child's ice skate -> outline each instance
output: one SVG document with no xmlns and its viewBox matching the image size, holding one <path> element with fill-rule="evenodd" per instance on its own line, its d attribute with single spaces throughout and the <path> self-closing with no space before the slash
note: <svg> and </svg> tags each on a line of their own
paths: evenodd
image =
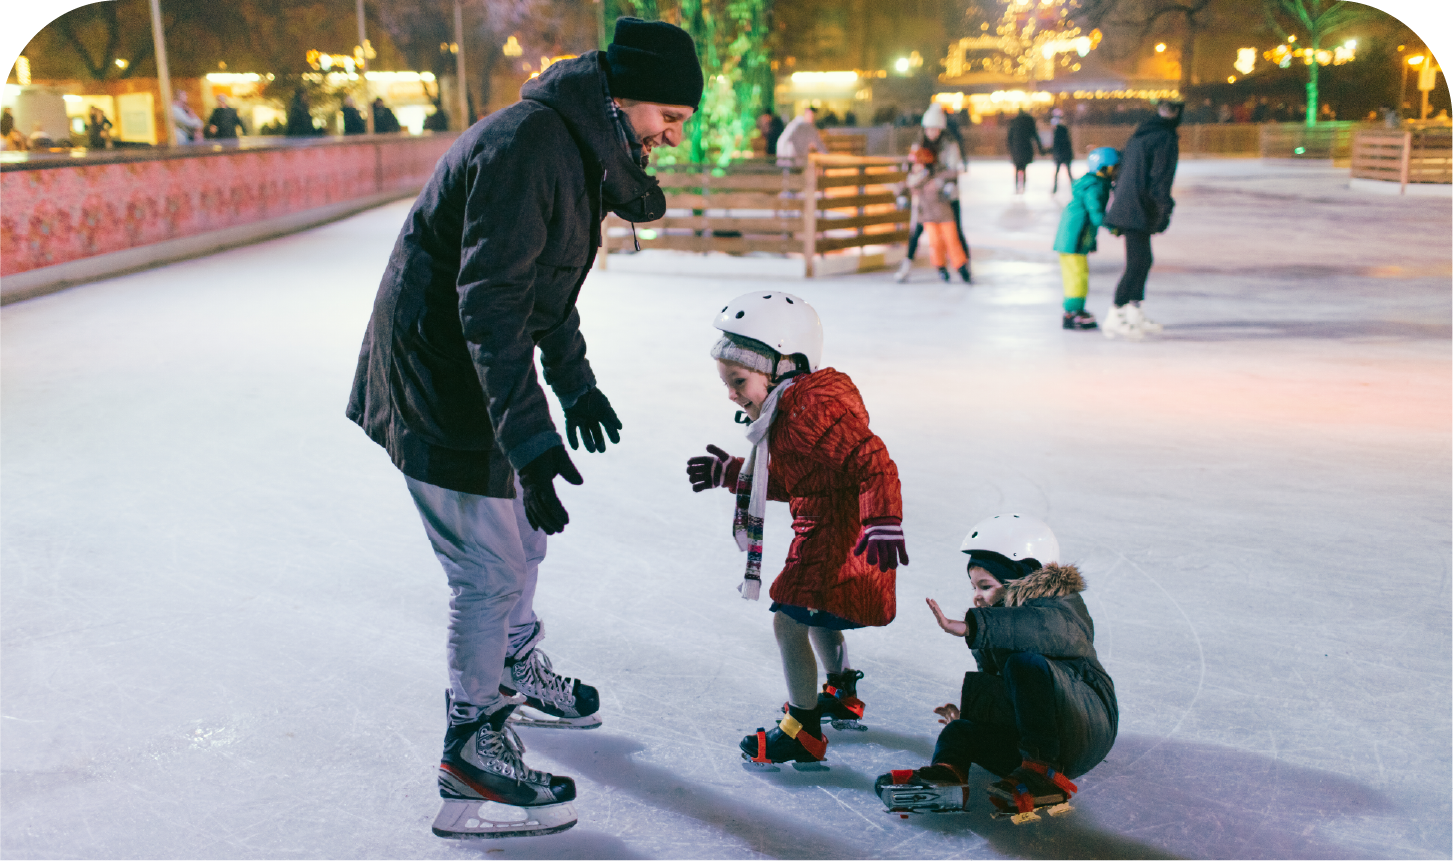
<svg viewBox="0 0 1453 861">
<path fill-rule="evenodd" d="M 887 808 L 887 812 L 906 818 L 911 814 L 966 812 L 971 792 L 963 776 L 951 765 L 940 763 L 913 770 L 896 770 L 878 777 L 875 783 L 875 791 Z"/>
<path fill-rule="evenodd" d="M 522 656 L 506 659 L 506 675 L 499 690 L 507 696 L 524 695 L 525 703 L 510 720 L 519 726 L 577 729 L 593 729 L 602 725 L 597 713 L 599 706 L 599 696 L 596 689 L 577 680 L 554 673 L 548 657 L 537 647 L 531 647 Z"/>
<path fill-rule="evenodd" d="M 760 727 L 754 734 L 744 737 L 739 746 L 748 769 L 763 771 L 779 771 L 778 765 L 790 761 L 798 771 L 827 770 L 821 763 L 825 760 L 827 741 L 820 728 L 820 713 L 818 709 L 808 710 L 790 707 L 788 714 L 770 731 Z"/>
<path fill-rule="evenodd" d="M 439 792 L 444 801 L 431 830 L 437 836 L 451 838 L 487 838 L 544 835 L 569 829 L 578 821 L 572 805 L 577 790 L 572 779 L 529 769 L 522 763 L 523 745 L 507 723 L 515 706 L 506 706 L 486 716 L 470 705 L 455 705 L 446 694 L 449 720 L 438 776 Z"/>
<path fill-rule="evenodd" d="M 1077 790 L 1076 785 L 1048 764 L 1025 759 L 1021 765 L 1003 779 L 992 784 L 987 790 L 996 809 L 994 818 L 1009 817 L 1016 825 L 1039 820 L 1035 810 L 1046 807 L 1050 816 L 1060 816 L 1073 811 L 1068 801 Z"/>
<path fill-rule="evenodd" d="M 827 673 L 827 681 L 818 697 L 817 706 L 823 717 L 829 720 L 833 729 L 863 731 L 867 729 L 861 722 L 865 709 L 865 704 L 857 697 L 856 684 L 864 675 L 862 671 L 845 668 L 841 673 Z"/>
<path fill-rule="evenodd" d="M 1062 320 L 1062 328 L 1066 330 L 1093 330 L 1099 327 L 1094 315 L 1082 309 L 1074 312 L 1064 312 Z"/>
</svg>

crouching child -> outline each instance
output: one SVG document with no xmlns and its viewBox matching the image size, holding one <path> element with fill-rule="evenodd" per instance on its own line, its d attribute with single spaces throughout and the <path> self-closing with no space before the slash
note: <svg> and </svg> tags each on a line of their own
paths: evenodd
<svg viewBox="0 0 1453 861">
<path fill-rule="evenodd" d="M 1063 806 L 1078 789 L 1072 781 L 1098 765 L 1110 751 L 1118 729 L 1118 707 L 1113 681 L 1098 660 L 1093 643 L 1093 622 L 1080 595 L 1087 585 L 1074 565 L 1059 565 L 1059 545 L 1047 525 L 1026 515 L 1004 514 L 979 523 L 960 547 L 969 556 L 968 572 L 974 591 L 973 605 L 962 621 L 948 618 L 932 598 L 926 601 L 942 631 L 965 638 L 979 669 L 965 674 L 959 706 L 948 704 L 935 709 L 946 724 L 937 741 L 931 766 L 879 776 L 875 788 L 891 812 L 937 812 L 966 809 L 969 795 L 966 777 L 973 763 L 1002 778 L 987 789 L 997 813 L 1016 816 L 1016 823 L 1034 818 L 1035 808 Z"/>
</svg>

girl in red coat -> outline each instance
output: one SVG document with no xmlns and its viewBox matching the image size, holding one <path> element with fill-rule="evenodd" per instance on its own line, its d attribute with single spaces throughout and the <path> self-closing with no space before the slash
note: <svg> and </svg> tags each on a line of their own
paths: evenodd
<svg viewBox="0 0 1453 861">
<path fill-rule="evenodd" d="M 689 459 L 687 470 L 694 491 L 723 486 L 738 494 L 732 532 L 748 558 L 740 591 L 746 600 L 759 596 L 763 515 L 767 499 L 789 502 L 794 534 L 785 565 L 768 592 L 788 690 L 788 713 L 772 731 L 761 729 L 741 741 L 743 756 L 758 763 L 815 762 L 825 759 L 824 716 L 840 728 L 855 727 L 865 708 L 855 693 L 862 672 L 850 668 L 842 630 L 888 624 L 895 616 L 895 568 L 908 562 L 901 525 L 901 499 L 897 470 L 882 441 L 869 430 L 867 410 L 849 377 L 831 368 L 820 368 L 822 328 L 816 312 L 798 296 L 772 291 L 738 296 L 719 313 L 714 325 L 724 333 L 710 351 L 731 399 L 749 419 L 747 437 L 753 451 L 745 460 L 708 445 L 709 455 Z M 815 651 L 828 676 L 819 694 Z"/>
</svg>

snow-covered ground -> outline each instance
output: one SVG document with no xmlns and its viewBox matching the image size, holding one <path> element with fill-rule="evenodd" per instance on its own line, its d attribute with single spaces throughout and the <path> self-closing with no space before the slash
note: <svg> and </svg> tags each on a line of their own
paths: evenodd
<svg viewBox="0 0 1453 861">
<path fill-rule="evenodd" d="M 924 268 L 905 286 L 880 273 L 804 282 L 692 277 L 594 273 L 580 299 L 592 363 L 625 424 L 622 444 L 603 455 L 574 454 L 587 483 L 561 489 L 573 522 L 550 546 L 537 597 L 556 668 L 601 687 L 604 727 L 589 733 L 524 730 L 530 764 L 577 778 L 579 825 L 553 838 L 458 843 L 430 836 L 443 717 L 445 584 L 398 473 L 342 412 L 381 265 L 408 205 L 399 203 L 306 233 L 12 305 L 3 310 L 3 469 L 0 853 L 7 857 L 1448 857 L 1450 812 L 1450 202 L 1349 193 L 1345 172 L 1247 161 L 1184 161 L 1173 228 L 1158 239 L 1146 310 L 1167 325 L 1164 338 L 1136 345 L 1059 329 L 1059 274 L 1049 243 L 1065 194 L 1049 197 L 1047 164 L 1032 165 L 1030 194 L 1013 198 L 1008 164 L 976 163 L 966 194 L 976 285 L 941 284 Z M 744 772 L 735 743 L 771 719 L 785 692 L 765 604 L 740 601 L 728 494 L 691 494 L 682 463 L 708 443 L 746 450 L 709 359 L 712 314 L 730 297 L 753 287 L 801 293 L 824 318 L 827 363 L 853 376 L 902 474 L 911 565 L 899 571 L 899 617 L 891 626 L 848 634 L 871 731 L 831 734 L 830 773 Z M 1121 736 L 1106 762 L 1081 779 L 1075 815 L 1024 828 L 990 820 L 978 769 L 972 814 L 906 821 L 883 814 L 870 786 L 880 772 L 925 764 L 938 729 L 931 707 L 955 699 L 969 653 L 933 625 L 924 597 L 961 611 L 970 599 L 958 544 L 973 521 L 1004 510 L 1044 516 L 1087 577 L 1100 654 L 1120 691 Z M 1120 242 L 1091 258 L 1091 310 L 1102 312 L 1119 272 Z M 777 504 L 767 526 L 768 554 L 781 558 L 791 529 Z"/>
</svg>

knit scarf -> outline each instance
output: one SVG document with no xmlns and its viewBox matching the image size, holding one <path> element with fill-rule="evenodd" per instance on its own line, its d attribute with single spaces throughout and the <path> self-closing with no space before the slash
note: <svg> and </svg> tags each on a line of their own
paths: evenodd
<svg viewBox="0 0 1453 861">
<path fill-rule="evenodd" d="M 753 447 L 738 477 L 736 503 L 732 527 L 739 548 L 748 554 L 743 582 L 737 588 L 745 600 L 759 600 L 764 516 L 768 482 L 769 452 L 768 435 L 781 394 L 796 380 L 790 379 L 775 388 L 764 401 L 759 418 L 747 426 L 746 437 Z"/>
</svg>

